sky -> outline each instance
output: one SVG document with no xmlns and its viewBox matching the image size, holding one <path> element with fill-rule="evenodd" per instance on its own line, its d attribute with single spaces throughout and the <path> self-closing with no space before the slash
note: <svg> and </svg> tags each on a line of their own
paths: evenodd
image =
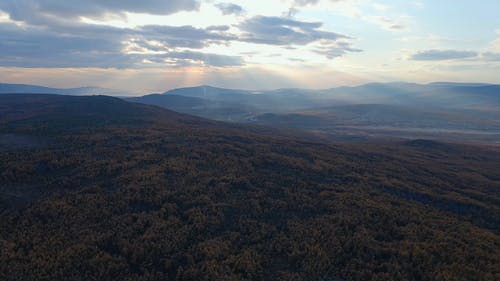
<svg viewBox="0 0 500 281">
<path fill-rule="evenodd" d="M 500 83 L 500 0 L 471 1 L 467 0 L 231 0 L 226 1 L 206 0 L 0 0 L 0 82 L 33 84 L 59 88 L 89 86 L 112 88 L 135 93 L 161 92 L 173 88 L 201 85 L 246 89 L 307 88 L 317 89 L 374 82 L 402 81 L 424 83 L 440 81 Z"/>
</svg>

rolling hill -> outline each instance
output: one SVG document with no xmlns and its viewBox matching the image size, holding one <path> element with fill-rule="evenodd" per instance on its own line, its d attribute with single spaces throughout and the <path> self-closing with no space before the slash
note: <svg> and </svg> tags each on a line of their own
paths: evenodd
<svg viewBox="0 0 500 281">
<path fill-rule="evenodd" d="M 500 264 L 500 151 L 496 147 L 462 145 L 426 140 L 362 143 L 329 143 L 287 135 L 264 128 L 223 123 L 182 114 L 156 107 L 103 96 L 81 97 L 49 95 L 0 95 L 0 280 L 379 280 L 496 280 Z"/>
<path fill-rule="evenodd" d="M 52 88 L 34 85 L 20 84 L 14 84 L 0 83 L 0 94 L 49 94 L 72 95 L 102 95 L 121 96 L 125 96 L 130 94 L 122 91 L 97 87 L 90 87 L 70 88 L 66 89 Z"/>
<path fill-rule="evenodd" d="M 153 94 L 140 97 L 128 98 L 127 100 L 129 101 L 158 106 L 178 112 L 197 116 L 207 118 L 226 121 L 242 120 L 253 112 L 256 112 L 256 109 L 242 104 L 234 103 L 223 101 L 215 101 L 204 98 L 187 96 L 172 94 Z"/>
</svg>

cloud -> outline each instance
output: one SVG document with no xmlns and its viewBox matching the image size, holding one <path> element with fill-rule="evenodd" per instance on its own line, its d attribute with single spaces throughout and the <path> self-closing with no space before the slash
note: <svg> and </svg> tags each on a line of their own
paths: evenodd
<svg viewBox="0 0 500 281">
<path fill-rule="evenodd" d="M 489 44 L 488 47 L 480 51 L 449 50 L 440 50 L 436 49 L 430 50 L 426 50 L 417 52 L 410 56 L 411 60 L 432 61 L 455 60 L 471 59 L 475 62 L 479 62 L 483 63 L 488 62 L 496 62 L 500 61 L 500 39 L 496 39 Z"/>
<path fill-rule="evenodd" d="M 62 67 L 77 66 L 122 67 L 131 63 L 131 58 L 121 54 L 121 45 L 116 43 L 123 36 L 114 32 L 108 32 L 108 37 L 104 38 L 64 34 L 50 31 L 43 28 L 31 27 L 25 27 L 21 28 L 13 24 L 0 24 L 0 61 L 0 65 L 31 67 Z M 109 64 L 112 60 L 113 64 Z"/>
<path fill-rule="evenodd" d="M 425 51 L 420 51 L 412 55 L 411 55 L 410 59 L 420 61 L 432 61 L 449 60 L 464 59 L 477 57 L 479 53 L 472 51 L 449 50 L 423 50 Z"/>
<path fill-rule="evenodd" d="M 190 51 L 178 51 L 177 47 L 201 48 L 212 41 L 217 42 L 231 39 L 222 35 L 213 34 L 209 31 L 192 27 L 145 26 L 138 29 L 124 29 L 95 25 L 90 26 L 84 25 L 71 27 L 72 34 L 51 31 L 45 28 L 28 26 L 22 28 L 14 24 L 0 24 L 0 65 L 22 67 L 46 67 L 50 68 L 71 67 L 133 68 L 150 67 L 150 64 L 164 63 L 170 66 L 185 66 L 188 62 L 206 66 L 214 66 L 218 67 L 244 65 L 243 58 L 237 57 Z"/>
<path fill-rule="evenodd" d="M 414 19 L 412 16 L 399 12 L 397 6 L 389 3 L 382 3 L 372 0 L 294 0 L 288 14 L 292 16 L 298 13 L 300 7 L 318 5 L 333 13 L 374 24 L 384 29 L 391 31 L 399 31 L 406 30 L 415 24 Z M 336 5 L 328 5 L 327 2 L 332 3 Z"/>
<path fill-rule="evenodd" d="M 238 15 L 244 12 L 244 10 L 241 6 L 231 3 L 218 3 L 214 5 L 221 11 L 223 15 L 229 15 L 233 14 Z"/>
<path fill-rule="evenodd" d="M 174 59 L 184 61 L 191 61 L 201 63 L 206 66 L 226 67 L 233 66 L 240 66 L 244 65 L 244 60 L 239 56 L 231 56 L 215 54 L 198 52 L 188 51 L 184 51 L 180 52 L 175 52 L 167 53 L 163 56 L 168 59 Z"/>
<path fill-rule="evenodd" d="M 370 17 L 366 17 L 366 20 L 379 26 L 387 30 L 394 31 L 400 31 L 408 28 L 408 23 L 411 19 L 407 16 L 400 16 L 399 18 L 395 19 L 389 17 L 383 16 L 368 16 Z"/>
<path fill-rule="evenodd" d="M 243 34 L 228 33 L 230 26 L 210 26 L 206 28 L 198 28 L 191 26 L 175 26 L 149 25 L 132 28 L 121 28 L 109 26 L 76 22 L 72 23 L 62 23 L 58 21 L 47 22 L 47 26 L 20 25 L 10 22 L 0 24 L 0 65 L 22 67 L 91 67 L 114 68 L 136 68 L 158 66 L 176 66 L 195 65 L 220 67 L 245 65 L 242 57 L 196 51 L 212 45 L 226 45 L 236 42 L 248 42 L 281 46 L 300 45 L 323 42 L 314 52 L 332 58 L 354 51 L 349 42 L 342 43 L 337 40 L 349 40 L 349 37 L 336 33 L 319 30 L 322 24 L 318 22 L 304 22 L 276 17 L 255 17 L 245 21 L 241 27 Z"/>
<path fill-rule="evenodd" d="M 0 23 L 0 65 L 22 67 L 47 67 L 51 68 L 70 67 L 133 68 L 149 67 L 160 62 L 156 56 L 162 55 L 166 66 L 182 66 L 191 63 L 206 66 L 219 66 L 242 65 L 243 60 L 234 57 L 212 54 L 207 54 L 203 57 L 200 52 L 191 51 L 192 58 L 188 58 L 186 54 L 181 58 L 179 52 L 187 49 L 201 49 L 212 44 L 226 44 L 236 38 L 226 34 L 229 26 L 211 26 L 205 29 L 191 26 L 169 26 L 149 25 L 132 28 L 121 28 L 97 24 L 88 24 L 75 20 L 69 20 L 73 16 L 90 14 L 99 15 L 109 8 L 111 13 L 118 13 L 124 11 L 147 12 L 154 7 L 159 8 L 153 13 L 167 13 L 191 7 L 189 3 L 197 1 L 149 1 L 142 6 L 136 1 L 118 1 L 113 5 L 109 3 L 114 1 L 87 1 L 79 12 L 71 12 L 72 7 L 64 2 L 41 0 L 37 5 L 32 1 L 20 0 L 18 4 L 13 1 L 0 2 L 0 7 L 9 13 L 9 21 Z M 69 14 L 62 17 L 54 17 L 59 13 L 65 13 L 67 8 Z M 38 14 L 38 10 L 47 12 Z"/>
<path fill-rule="evenodd" d="M 294 0 L 293 5 L 299 7 L 311 5 L 315 5 L 319 3 L 321 1 L 319 0 Z M 337 2 L 344 1 L 346 0 L 330 0 L 330 2 Z"/>
<path fill-rule="evenodd" d="M 361 51 L 351 47 L 350 37 L 338 33 L 320 30 L 322 26 L 322 22 L 305 22 L 283 17 L 276 17 L 256 16 L 246 20 L 237 26 L 244 32 L 239 40 L 252 43 L 274 45 L 289 47 L 293 45 L 307 45 L 311 44 L 320 45 L 312 52 L 323 55 L 330 59 L 340 56 L 349 52 L 357 52 Z"/>
<path fill-rule="evenodd" d="M 149 25 L 140 27 L 132 32 L 137 37 L 143 37 L 152 40 L 156 40 L 163 43 L 169 47 L 203 48 L 211 44 L 221 44 L 226 43 L 232 40 L 236 40 L 235 36 L 224 33 L 224 31 L 230 28 L 227 26 L 211 26 L 206 29 L 191 27 L 193 26 L 179 26 L 181 27 L 173 26 Z"/>
<path fill-rule="evenodd" d="M 111 1 L 107 0 L 73 0 L 69 1 L 51 0 L 2 0 L 0 3 L 0 9 L 9 13 L 11 18 L 15 20 L 28 22 L 41 16 L 51 17 L 76 18 L 83 16 L 93 18 L 100 18 L 109 15 L 113 15 L 124 16 L 124 12 L 143 13 L 162 15 L 166 15 L 175 13 L 179 11 L 187 11 L 198 10 L 200 3 L 196 0 L 150 0 L 146 1 L 128 0 Z"/>
<path fill-rule="evenodd" d="M 417 1 L 413 2 L 413 5 L 418 8 L 421 9 L 425 8 L 425 3 L 421 1 Z"/>
<path fill-rule="evenodd" d="M 500 38 L 498 39 L 496 39 L 490 43 L 488 47 L 488 51 L 495 52 L 499 52 L 500 54 Z"/>
<path fill-rule="evenodd" d="M 344 41 L 333 42 L 327 41 L 325 42 L 321 42 L 319 46 L 314 49 L 313 52 L 320 54 L 328 58 L 328 59 L 332 59 L 343 56 L 344 55 L 349 52 L 362 52 L 362 50 L 351 47 L 351 43 Z"/>
<path fill-rule="evenodd" d="M 322 39 L 335 40 L 348 37 L 344 35 L 332 32 L 318 30 L 323 24 L 319 22 L 304 22 L 281 17 L 277 17 L 255 16 L 245 21 L 237 26 L 245 33 L 242 40 L 254 43 L 277 45 L 305 45 Z"/>
<path fill-rule="evenodd" d="M 321 30 L 322 22 L 307 22 L 281 17 L 273 17 L 257 16 L 245 19 L 240 23 L 231 27 L 227 25 L 219 25 L 202 28 L 188 25 L 182 26 L 152 25 L 137 26 L 133 28 L 124 28 L 101 24 L 89 24 L 81 21 L 80 16 L 105 16 L 109 13 L 115 15 L 127 12 L 147 12 L 163 14 L 181 10 L 196 9 L 198 1 L 149 1 L 142 6 L 136 1 L 126 0 L 111 4 L 116 1 L 78 0 L 72 1 L 70 6 L 67 2 L 52 0 L 21 0 L 15 1 L 8 0 L 0 2 L 0 8 L 8 14 L 7 20 L 0 21 L 0 66 L 61 68 L 66 67 L 137 68 L 195 65 L 221 67 L 245 65 L 243 57 L 202 51 L 214 45 L 226 46 L 235 43 L 249 43 L 280 46 L 286 48 L 312 44 L 311 52 L 330 58 L 334 58 L 350 52 L 360 51 L 351 47 L 350 37 L 338 33 Z M 238 9 L 226 3 L 225 7 L 234 12 Z M 81 9 L 74 8 L 81 5 Z"/>
<path fill-rule="evenodd" d="M 317 4 L 320 1 L 318 0 L 295 0 L 294 3 L 295 6 L 304 6 Z"/>
<path fill-rule="evenodd" d="M 208 31 L 226 31 L 230 29 L 230 27 L 226 25 L 220 25 L 216 26 L 210 26 L 205 29 Z"/>
<path fill-rule="evenodd" d="M 428 34 L 430 35 L 420 36 L 416 36 L 400 37 L 399 41 L 407 43 L 414 43 L 423 42 L 435 44 L 440 44 L 444 42 L 454 42 L 452 41 L 462 42 L 463 40 L 447 37 L 437 35 L 433 34 Z"/>
<path fill-rule="evenodd" d="M 500 61 L 500 52 L 496 53 L 497 52 L 485 52 L 481 54 L 481 58 L 484 60 L 489 61 Z"/>
<path fill-rule="evenodd" d="M 287 60 L 294 62 L 299 62 L 303 63 L 301 62 L 306 62 L 306 60 L 299 58 L 290 58 Z"/>
</svg>

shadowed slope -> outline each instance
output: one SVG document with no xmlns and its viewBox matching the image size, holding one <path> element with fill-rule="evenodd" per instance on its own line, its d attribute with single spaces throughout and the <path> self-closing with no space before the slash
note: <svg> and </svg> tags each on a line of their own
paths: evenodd
<svg viewBox="0 0 500 281">
<path fill-rule="evenodd" d="M 466 146 L 425 141 L 339 145 L 307 141 L 303 139 L 259 134 L 257 129 L 224 124 L 106 97 L 88 97 L 84 98 L 34 96 L 21 100 L 10 96 L 8 102 L 0 97 L 0 133 L 31 138 L 45 138 L 51 141 L 39 146 L 21 146 L 0 152 L 0 280 L 13 280 L 336 280 L 494 280 L 500 263 L 500 187 L 499 152 L 493 148 Z"/>
</svg>

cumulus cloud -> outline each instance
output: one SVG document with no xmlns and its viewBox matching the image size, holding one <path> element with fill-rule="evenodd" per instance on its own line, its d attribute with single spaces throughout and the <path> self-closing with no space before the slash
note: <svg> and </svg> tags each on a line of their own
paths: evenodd
<svg viewBox="0 0 500 281">
<path fill-rule="evenodd" d="M 214 5 L 221 11 L 223 15 L 229 15 L 234 14 L 238 15 L 244 12 L 244 10 L 241 6 L 231 3 L 218 3 Z"/>
<path fill-rule="evenodd" d="M 423 50 L 425 51 L 420 51 L 414 54 L 409 57 L 413 60 L 422 61 L 432 61 L 449 60 L 464 59 L 477 57 L 479 53 L 472 51 L 450 50 Z"/>
</svg>

